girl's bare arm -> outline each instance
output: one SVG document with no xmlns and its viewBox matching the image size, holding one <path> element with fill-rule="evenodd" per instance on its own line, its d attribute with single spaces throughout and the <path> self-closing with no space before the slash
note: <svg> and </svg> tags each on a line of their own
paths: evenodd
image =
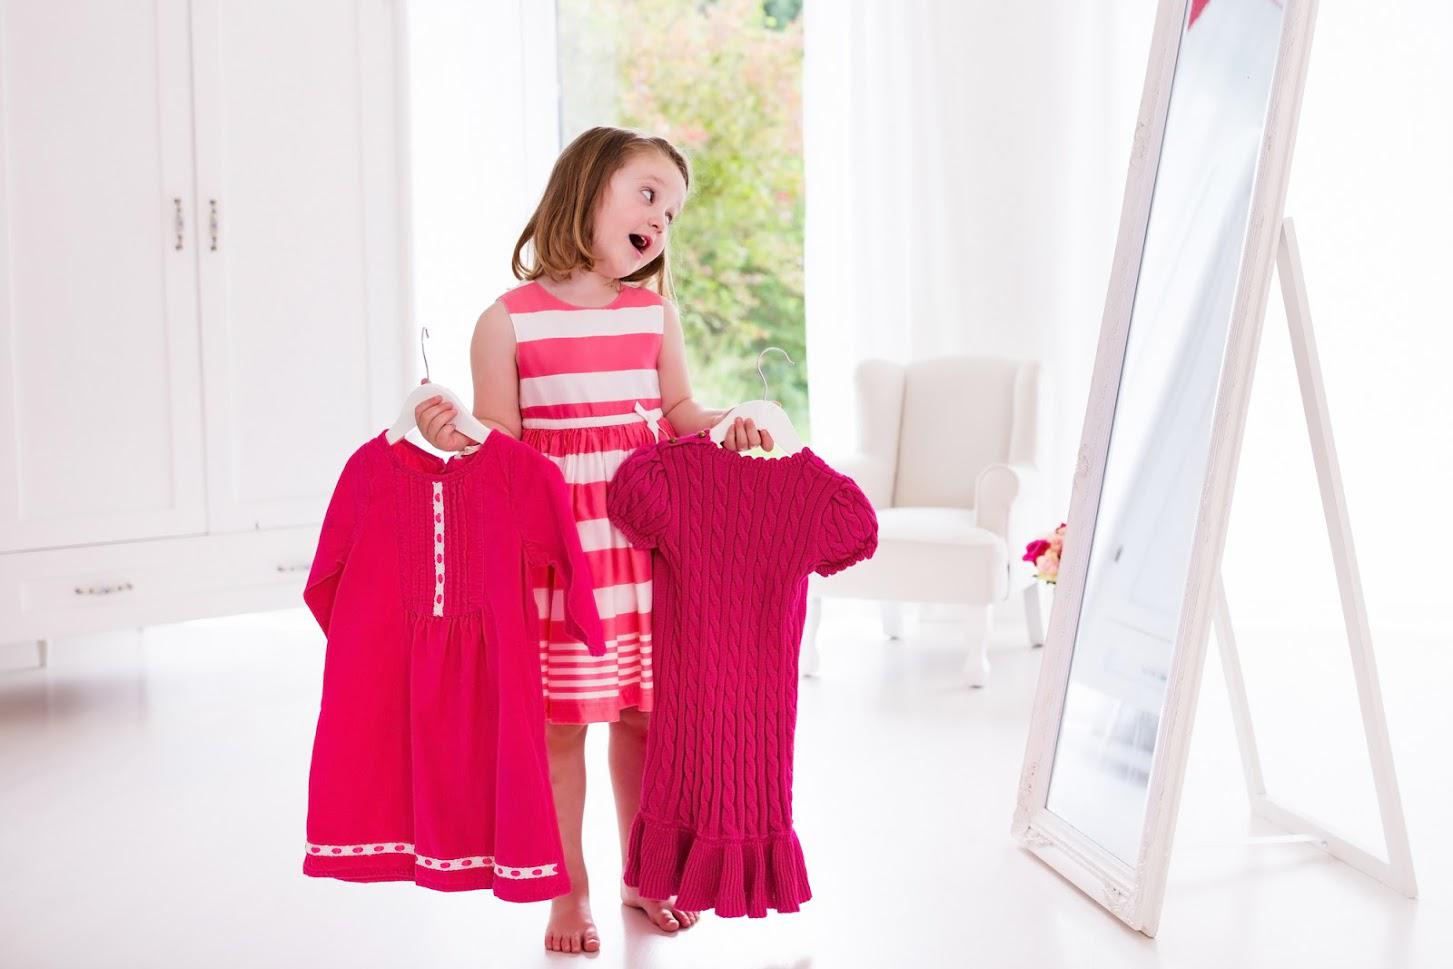
<svg viewBox="0 0 1453 969">
<path fill-rule="evenodd" d="M 502 431 L 517 439 L 522 435 L 518 396 L 518 383 L 515 360 L 515 341 L 512 323 L 503 304 L 498 301 L 485 310 L 477 322 L 471 341 L 471 366 L 474 391 L 473 415 L 487 427 Z M 453 407 L 441 399 L 428 398 L 416 407 L 416 422 L 424 439 L 441 451 L 460 451 L 475 443 L 455 428 L 452 422 L 457 416 Z"/>
<path fill-rule="evenodd" d="M 473 415 L 487 426 L 502 430 L 518 440 L 522 435 L 515 338 L 512 322 L 503 303 L 497 301 L 483 312 L 476 325 L 471 342 L 471 364 L 474 390 Z"/>
<path fill-rule="evenodd" d="M 715 425 L 725 414 L 727 409 L 712 409 L 704 407 L 692 398 L 685 356 L 684 340 L 675 304 L 668 300 L 663 302 L 664 317 L 663 338 L 658 364 L 658 370 L 663 413 L 671 426 L 680 436 L 686 436 Z"/>
<path fill-rule="evenodd" d="M 668 422 L 678 435 L 687 436 L 713 426 L 723 418 L 730 408 L 716 409 L 704 407 L 692 398 L 687 370 L 683 335 L 675 305 L 668 300 L 663 303 L 664 315 L 663 338 L 658 367 L 663 412 Z M 727 432 L 723 445 L 732 450 L 743 450 L 754 446 L 771 451 L 773 444 L 770 433 L 758 430 L 752 420 L 737 418 Z"/>
</svg>

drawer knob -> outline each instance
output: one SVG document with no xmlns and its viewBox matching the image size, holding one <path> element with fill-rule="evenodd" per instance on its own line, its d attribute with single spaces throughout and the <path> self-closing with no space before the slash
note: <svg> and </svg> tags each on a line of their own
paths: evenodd
<svg viewBox="0 0 1453 969">
<path fill-rule="evenodd" d="M 121 592 L 132 591 L 134 587 L 130 581 L 124 581 L 116 584 L 89 586 L 84 587 L 78 586 L 74 589 L 76 595 L 106 595 Z"/>
</svg>

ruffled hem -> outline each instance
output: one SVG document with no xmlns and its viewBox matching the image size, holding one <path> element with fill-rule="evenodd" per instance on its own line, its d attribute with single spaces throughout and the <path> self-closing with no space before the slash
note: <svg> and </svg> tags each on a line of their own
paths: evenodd
<svg viewBox="0 0 1453 969">
<path fill-rule="evenodd" d="M 643 897 L 658 899 L 676 897 L 675 907 L 688 911 L 714 910 L 719 917 L 765 917 L 769 908 L 782 913 L 796 912 L 812 897 L 800 844 L 793 829 L 763 838 L 716 841 L 702 838 L 689 829 L 649 820 L 638 813 L 632 824 L 624 876 L 625 884 L 637 888 Z"/>
</svg>

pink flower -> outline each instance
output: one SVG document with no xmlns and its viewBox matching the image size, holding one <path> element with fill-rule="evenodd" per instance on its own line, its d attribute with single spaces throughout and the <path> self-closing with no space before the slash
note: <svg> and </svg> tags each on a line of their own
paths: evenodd
<svg viewBox="0 0 1453 969">
<path fill-rule="evenodd" d="M 1034 563 L 1036 570 L 1036 578 L 1051 584 L 1056 582 L 1063 546 L 1064 537 L 1067 531 L 1067 523 L 1062 522 L 1047 536 L 1035 539 L 1027 545 L 1023 560 Z"/>
</svg>

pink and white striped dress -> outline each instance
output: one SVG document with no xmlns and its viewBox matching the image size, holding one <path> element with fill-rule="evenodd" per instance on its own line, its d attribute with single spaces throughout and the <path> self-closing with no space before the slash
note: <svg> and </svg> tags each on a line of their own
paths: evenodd
<svg viewBox="0 0 1453 969">
<path fill-rule="evenodd" d="M 542 625 L 540 643 L 546 718 L 554 723 L 582 723 L 617 720 L 621 709 L 634 706 L 647 713 L 653 708 L 651 649 L 652 565 L 650 549 L 637 549 L 606 516 L 606 484 L 633 449 L 677 434 L 662 414 L 657 365 L 662 340 L 664 316 L 662 297 L 653 291 L 624 283 L 612 304 L 594 309 L 565 303 L 533 280 L 499 297 L 511 316 L 515 335 L 523 441 L 559 465 L 568 488 L 581 543 L 593 576 L 597 608 L 605 629 L 606 656 L 595 657 L 565 630 L 562 591 L 550 567 L 536 568 L 532 580 Z"/>
</svg>

